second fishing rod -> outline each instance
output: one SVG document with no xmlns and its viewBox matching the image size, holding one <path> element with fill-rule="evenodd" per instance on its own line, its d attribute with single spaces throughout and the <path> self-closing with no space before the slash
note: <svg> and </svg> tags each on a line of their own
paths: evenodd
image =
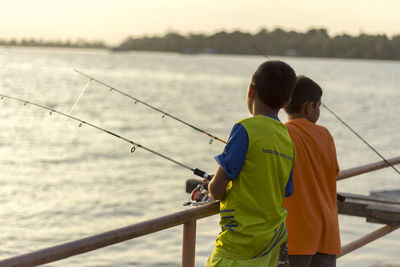
<svg viewBox="0 0 400 267">
<path fill-rule="evenodd" d="M 91 123 L 76 117 L 70 115 L 52 108 L 23 99 L 16 97 L 3 94 L 0 93 L 0 99 L 2 100 L 9 99 L 17 101 L 22 103 L 26 106 L 27 105 L 31 105 L 49 111 L 49 115 L 52 115 L 54 113 L 58 114 L 62 116 L 79 122 L 79 127 L 86 125 L 101 131 L 105 133 L 113 136 L 119 139 L 129 143 L 132 145 L 131 152 L 133 153 L 137 147 L 141 148 L 149 152 L 165 159 L 177 165 L 192 171 L 197 176 L 211 180 L 213 176 L 204 171 L 197 168 L 193 168 L 189 166 L 163 154 L 127 138 Z"/>
<path fill-rule="evenodd" d="M 210 144 L 215 140 L 219 141 L 225 144 L 227 143 L 226 141 L 204 130 L 197 127 L 192 124 L 177 117 L 158 108 L 129 94 L 114 87 L 89 75 L 80 71 L 76 69 L 74 69 L 74 71 L 87 78 L 91 81 L 94 81 L 108 88 L 109 88 L 110 91 L 114 91 L 120 94 L 133 100 L 135 104 L 140 103 L 155 111 L 156 111 L 162 114 L 163 118 L 165 117 L 165 116 L 173 119 L 185 125 L 210 137 Z"/>
</svg>

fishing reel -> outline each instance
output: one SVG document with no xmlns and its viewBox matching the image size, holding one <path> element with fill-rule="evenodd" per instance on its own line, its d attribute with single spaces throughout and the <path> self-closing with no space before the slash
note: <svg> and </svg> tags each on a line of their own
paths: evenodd
<svg viewBox="0 0 400 267">
<path fill-rule="evenodd" d="M 190 194 L 190 196 L 189 201 L 188 201 L 182 204 L 185 206 L 197 206 L 207 204 L 213 202 L 213 200 L 208 196 L 208 192 L 203 184 L 198 184 L 192 191 Z"/>
</svg>

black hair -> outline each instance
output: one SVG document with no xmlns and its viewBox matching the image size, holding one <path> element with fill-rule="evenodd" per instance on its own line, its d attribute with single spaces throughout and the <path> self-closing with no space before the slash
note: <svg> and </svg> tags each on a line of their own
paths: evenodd
<svg viewBox="0 0 400 267">
<path fill-rule="evenodd" d="M 290 104 L 284 110 L 289 114 L 300 112 L 302 107 L 304 103 L 309 101 L 313 102 L 314 106 L 315 106 L 317 102 L 321 100 L 322 94 L 322 90 L 320 86 L 315 82 L 311 79 L 305 76 L 301 75 L 297 77 L 296 85 L 292 96 Z"/>
<path fill-rule="evenodd" d="M 251 83 L 255 88 L 258 95 L 261 101 L 273 109 L 280 109 L 289 99 L 294 89 L 296 81 L 296 75 L 294 70 L 286 63 L 281 61 L 271 60 L 263 63 L 259 66 L 253 75 Z"/>
</svg>

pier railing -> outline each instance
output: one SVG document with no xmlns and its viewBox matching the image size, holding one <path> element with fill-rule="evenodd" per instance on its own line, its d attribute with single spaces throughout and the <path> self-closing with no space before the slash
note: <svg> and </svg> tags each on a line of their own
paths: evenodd
<svg viewBox="0 0 400 267">
<path fill-rule="evenodd" d="M 163 230 L 183 224 L 182 261 L 182 266 L 187 267 L 194 267 L 196 235 L 196 226 L 197 220 L 219 213 L 219 202 L 214 203 L 189 209 L 150 220 L 84 238 L 13 257 L 2 260 L 0 260 L 0 266 L 5 267 L 11 266 L 16 267 L 36 266 L 56 261 L 91 251 L 111 245 Z M 399 228 L 400 224 L 400 220 L 391 222 L 385 226 L 347 245 L 343 246 L 342 251 L 338 258 L 389 233 Z M 342 171 L 339 176 L 338 180 L 348 178 L 353 176 L 383 168 L 388 167 L 387 163 L 382 161 Z M 364 210 L 368 210 L 368 205 L 363 206 L 357 203 L 356 216 L 362 216 Z M 400 163 L 400 156 L 387 161 L 394 165 Z M 349 206 L 346 214 L 351 215 L 349 212 L 353 206 Z M 395 210 L 396 215 L 400 217 L 400 210 Z M 391 212 L 393 212 L 393 203 L 391 203 Z M 351 196 L 346 195 L 346 199 Z M 360 207 L 365 209 L 360 211 Z"/>
</svg>

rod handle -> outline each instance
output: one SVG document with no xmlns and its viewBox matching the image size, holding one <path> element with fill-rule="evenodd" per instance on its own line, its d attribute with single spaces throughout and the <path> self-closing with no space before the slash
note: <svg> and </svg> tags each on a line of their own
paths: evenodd
<svg viewBox="0 0 400 267">
<path fill-rule="evenodd" d="M 210 181 L 213 177 L 213 175 L 208 174 L 208 173 L 197 168 L 196 167 L 193 171 L 194 174 L 203 178 L 205 178 Z"/>
</svg>

